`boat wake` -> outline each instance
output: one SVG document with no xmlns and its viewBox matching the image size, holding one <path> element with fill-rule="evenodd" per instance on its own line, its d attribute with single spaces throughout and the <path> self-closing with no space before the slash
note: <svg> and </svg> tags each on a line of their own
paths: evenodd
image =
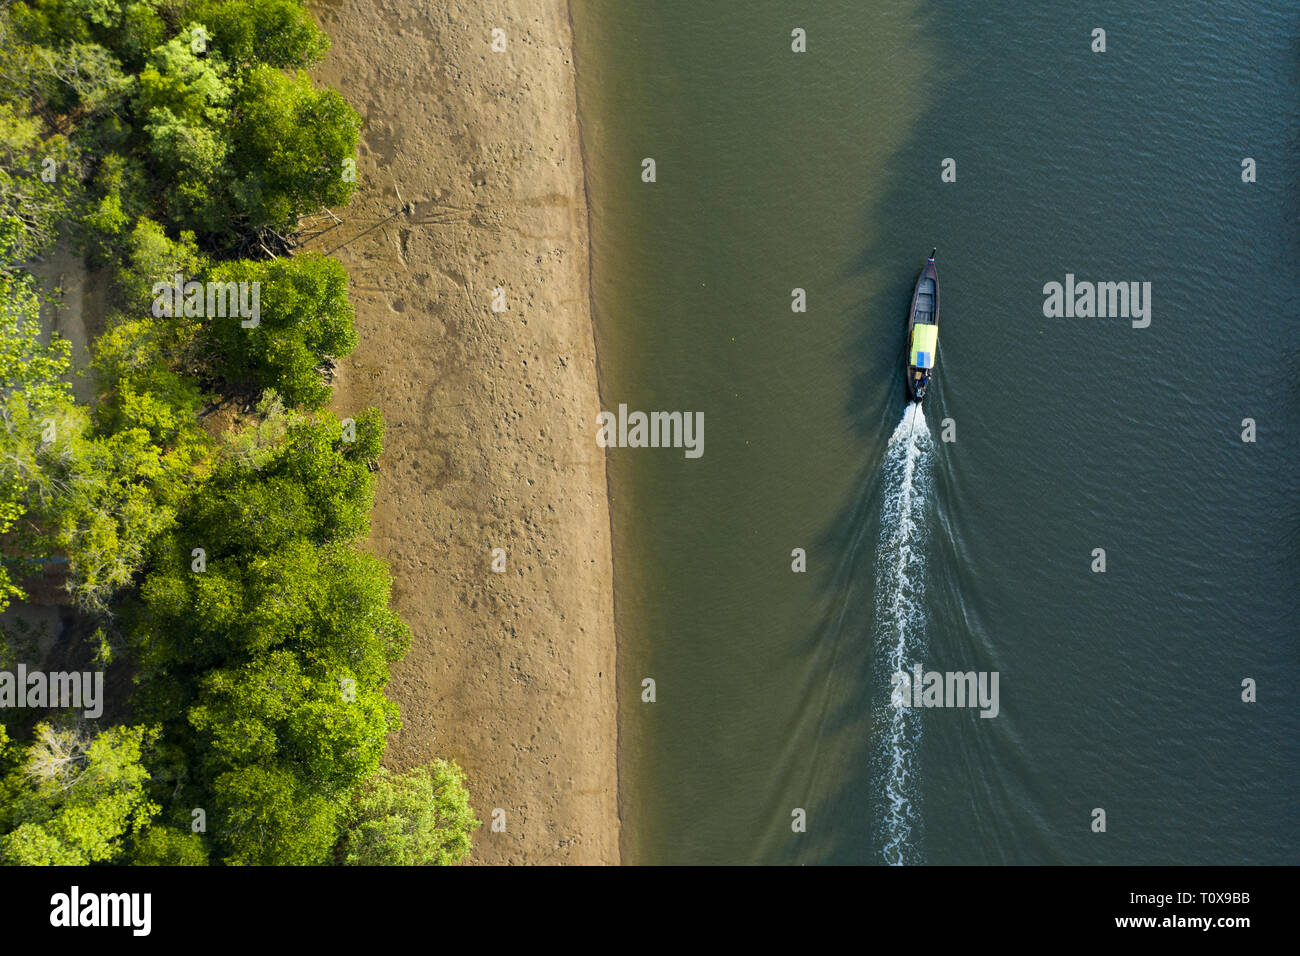
<svg viewBox="0 0 1300 956">
<path fill-rule="evenodd" d="M 910 673 L 926 652 L 925 551 L 928 523 L 923 512 L 931 495 L 934 443 L 920 403 L 910 403 L 889 441 L 882 466 L 883 503 L 876 566 L 876 627 L 873 663 L 876 777 L 883 782 L 877 814 L 881 852 L 886 863 L 898 865 L 920 863 L 919 750 L 921 730 L 921 710 L 891 706 L 894 673 Z"/>
</svg>

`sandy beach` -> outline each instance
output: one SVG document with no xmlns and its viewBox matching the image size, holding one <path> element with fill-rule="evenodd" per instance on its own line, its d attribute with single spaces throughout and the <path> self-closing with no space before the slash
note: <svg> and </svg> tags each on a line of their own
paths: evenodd
<svg viewBox="0 0 1300 956">
<path fill-rule="evenodd" d="M 333 407 L 341 416 L 375 405 L 388 423 L 369 548 L 391 563 L 395 607 L 412 628 L 412 648 L 395 670 L 387 692 L 401 707 L 403 728 L 391 738 L 385 764 L 400 769 L 440 756 L 457 759 L 468 773 L 473 805 L 483 824 L 474 837 L 475 863 L 618 863 L 619 839 L 613 586 L 605 460 L 593 437 L 598 395 L 589 295 L 587 214 L 577 121 L 570 22 L 564 0 L 507 0 L 486 11 L 471 3 L 410 4 L 407 0 L 328 0 L 312 7 L 334 46 L 314 77 L 340 90 L 363 118 L 356 197 L 335 223 L 322 220 L 305 247 L 338 255 L 350 273 L 360 346 L 337 369 Z M 505 573 L 493 572 L 493 548 L 505 549 Z M 505 832 L 493 831 L 494 811 L 504 811 Z M 494 30 L 504 31 L 504 52 L 493 51 Z"/>
</svg>

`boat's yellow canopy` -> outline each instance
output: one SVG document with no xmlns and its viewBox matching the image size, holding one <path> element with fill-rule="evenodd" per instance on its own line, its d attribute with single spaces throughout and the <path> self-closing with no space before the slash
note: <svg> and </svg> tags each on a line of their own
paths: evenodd
<svg viewBox="0 0 1300 956">
<path fill-rule="evenodd" d="M 917 323 L 913 327 L 909 364 L 915 367 L 928 369 L 933 368 L 937 344 L 938 324 L 929 324 Z"/>
</svg>

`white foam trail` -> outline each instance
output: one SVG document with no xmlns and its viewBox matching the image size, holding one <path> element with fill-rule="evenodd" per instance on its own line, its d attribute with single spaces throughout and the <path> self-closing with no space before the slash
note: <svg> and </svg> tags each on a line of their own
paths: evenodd
<svg viewBox="0 0 1300 956">
<path fill-rule="evenodd" d="M 902 419 L 889 441 L 882 467 L 883 497 L 881 531 L 877 561 L 875 667 L 877 770 L 883 781 L 883 798 L 879 809 L 880 841 L 885 862 L 897 865 L 920 862 L 919 751 L 922 718 L 919 710 L 891 706 L 892 674 L 910 671 L 925 653 L 925 544 L 929 527 L 924 511 L 931 492 L 934 442 L 919 403 L 909 403 Z"/>
</svg>

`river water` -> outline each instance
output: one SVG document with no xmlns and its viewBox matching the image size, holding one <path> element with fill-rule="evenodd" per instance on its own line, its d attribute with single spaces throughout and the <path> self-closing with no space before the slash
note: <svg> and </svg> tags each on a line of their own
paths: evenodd
<svg viewBox="0 0 1300 956">
<path fill-rule="evenodd" d="M 1300 561 L 1297 461 L 1297 10 L 1280 3 L 1129 2 L 1092 14 L 1055 4 L 824 0 L 820 3 L 573 0 L 579 92 L 591 209 L 594 299 L 603 408 L 704 412 L 703 455 L 670 448 L 609 449 L 620 653 L 621 794 L 625 860 L 644 863 L 1298 863 L 1297 577 Z M 937 377 L 919 412 L 906 409 L 900 366 L 911 284 L 935 245 L 942 298 Z M 999 710 L 891 706 L 894 671 L 997 673 Z M 1122 317 L 1045 317 L 1045 283 L 1150 282 L 1150 325 Z M 1257 161 L 1257 182 L 1242 182 L 1243 158 Z M 793 29 L 806 31 L 806 53 L 791 52 Z M 1106 52 L 1093 52 L 1093 28 L 1105 29 Z M 955 160 L 956 181 L 941 181 L 944 159 Z M 1255 681 L 1257 702 L 1242 701 L 1244 680 Z M 655 160 L 655 182 L 643 182 L 643 159 Z"/>
</svg>

